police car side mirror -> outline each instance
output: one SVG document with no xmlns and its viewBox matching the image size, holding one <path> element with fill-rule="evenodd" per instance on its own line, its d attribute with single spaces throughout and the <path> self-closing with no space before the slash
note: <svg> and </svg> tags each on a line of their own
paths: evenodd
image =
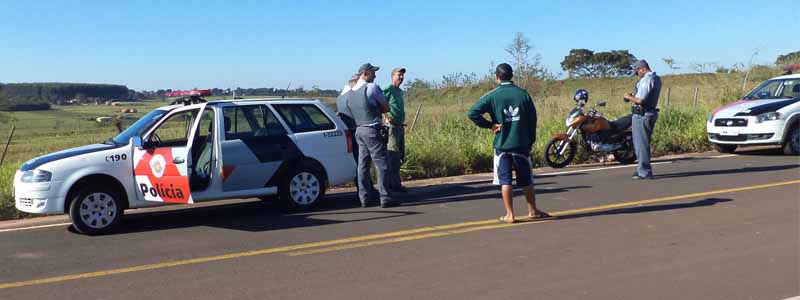
<svg viewBox="0 0 800 300">
<path fill-rule="evenodd" d="M 142 148 L 143 146 L 143 142 L 141 138 L 142 137 L 131 137 L 129 143 L 135 148 Z"/>
<path fill-rule="evenodd" d="M 130 140 L 130 144 L 134 147 L 140 149 L 155 149 L 156 147 L 156 143 L 152 141 L 145 141 L 140 137 L 132 137 Z"/>
</svg>

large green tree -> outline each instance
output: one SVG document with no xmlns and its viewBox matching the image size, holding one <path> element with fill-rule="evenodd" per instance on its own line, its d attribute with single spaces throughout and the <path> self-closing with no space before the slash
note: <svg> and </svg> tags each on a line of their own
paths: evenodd
<svg viewBox="0 0 800 300">
<path fill-rule="evenodd" d="M 627 76 L 633 74 L 630 66 L 637 58 L 627 50 L 615 50 L 604 52 L 597 52 L 587 49 L 572 49 L 561 63 L 562 69 L 568 72 L 570 77 L 588 77 L 592 78 L 603 77 Z"/>
</svg>

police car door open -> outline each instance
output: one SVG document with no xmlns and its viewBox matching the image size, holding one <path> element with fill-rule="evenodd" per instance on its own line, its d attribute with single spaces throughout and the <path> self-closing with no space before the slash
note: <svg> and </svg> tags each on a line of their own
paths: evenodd
<svg viewBox="0 0 800 300">
<path fill-rule="evenodd" d="M 160 123 L 143 136 L 143 147 L 133 147 L 134 171 L 137 197 L 141 200 L 171 203 L 193 203 L 190 187 L 190 179 L 189 172 L 191 164 L 191 149 L 195 134 L 203 111 L 207 104 L 197 104 L 175 109 L 162 119 Z"/>
</svg>

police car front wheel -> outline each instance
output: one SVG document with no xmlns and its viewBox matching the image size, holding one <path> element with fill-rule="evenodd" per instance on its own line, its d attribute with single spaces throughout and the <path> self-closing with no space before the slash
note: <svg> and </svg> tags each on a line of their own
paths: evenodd
<svg viewBox="0 0 800 300">
<path fill-rule="evenodd" d="M 326 183 L 323 175 L 323 170 L 314 164 L 307 162 L 300 162 L 297 166 L 286 178 L 281 184 L 280 189 L 280 199 L 289 206 L 295 208 L 306 209 L 315 206 L 325 194 Z"/>
<path fill-rule="evenodd" d="M 86 188 L 77 193 L 70 203 L 69 211 L 69 215 L 75 230 L 82 233 L 91 235 L 105 233 L 111 230 L 121 219 L 124 211 L 120 194 L 119 192 L 111 188 L 99 187 L 93 188 Z"/>
<path fill-rule="evenodd" d="M 722 153 L 734 153 L 737 148 L 738 148 L 738 145 L 722 144 L 716 144 L 716 143 L 712 145 L 716 151 Z"/>
<path fill-rule="evenodd" d="M 800 126 L 795 125 L 791 129 L 786 137 L 786 140 L 783 145 L 783 150 L 784 154 L 789 155 L 800 155 Z"/>
</svg>

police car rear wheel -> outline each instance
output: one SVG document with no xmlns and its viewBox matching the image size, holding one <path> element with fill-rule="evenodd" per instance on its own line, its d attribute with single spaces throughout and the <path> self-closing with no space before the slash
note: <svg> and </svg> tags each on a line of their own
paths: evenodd
<svg viewBox="0 0 800 300">
<path fill-rule="evenodd" d="M 326 184 L 322 175 L 322 170 L 313 164 L 305 162 L 302 162 L 290 173 L 281 185 L 280 190 L 280 199 L 287 205 L 292 208 L 307 209 L 315 206 L 324 195 Z"/>
<path fill-rule="evenodd" d="M 121 205 L 121 198 L 118 192 L 110 188 L 93 188 L 91 189 L 84 189 L 75 196 L 70 204 L 69 213 L 70 218 L 76 231 L 90 235 L 106 233 L 110 231 L 115 225 L 119 223 L 124 211 Z"/>
</svg>

